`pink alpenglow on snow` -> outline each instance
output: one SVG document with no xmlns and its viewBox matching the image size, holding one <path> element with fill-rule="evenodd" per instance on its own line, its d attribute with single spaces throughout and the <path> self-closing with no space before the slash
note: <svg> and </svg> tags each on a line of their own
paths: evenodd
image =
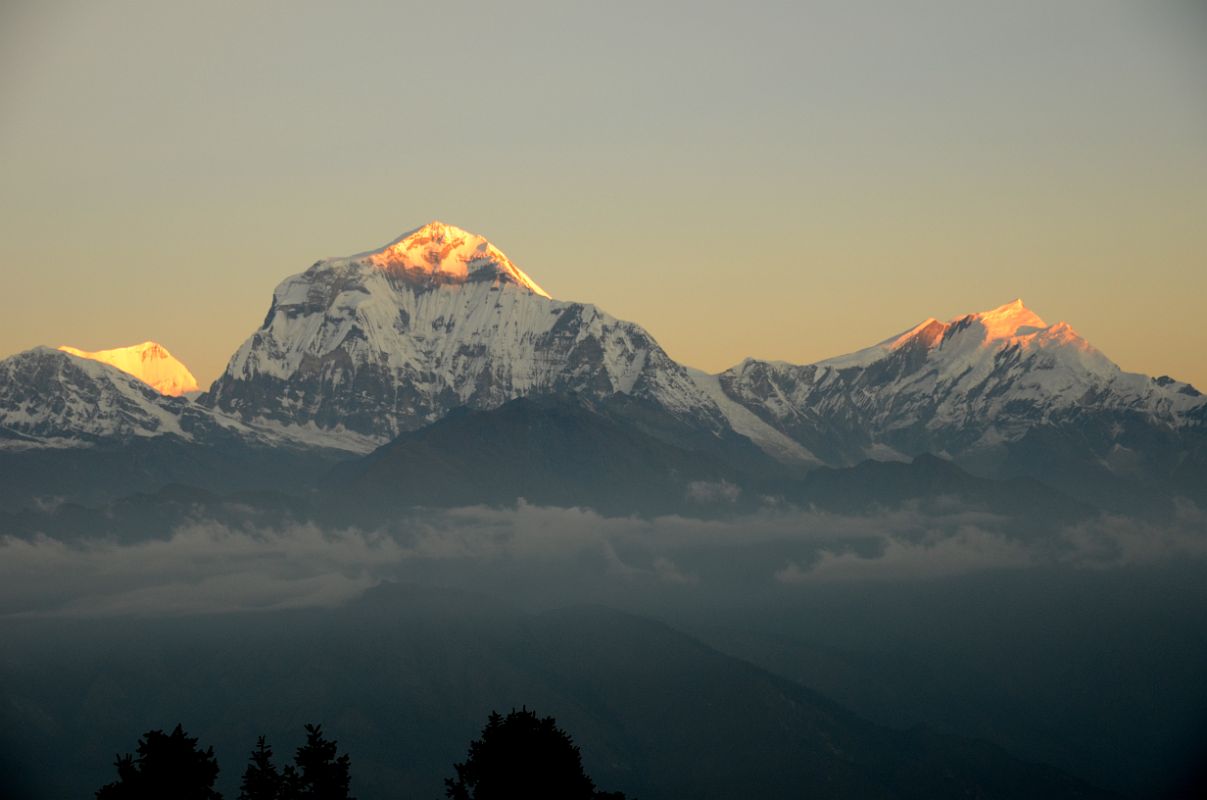
<svg viewBox="0 0 1207 800">
<path fill-rule="evenodd" d="M 545 298 L 550 295 L 485 238 L 439 221 L 432 221 L 380 249 L 352 257 L 347 260 L 364 260 L 378 267 L 403 274 L 413 282 L 439 285 L 446 283 L 456 284 L 482 280 L 515 284 Z"/>
<path fill-rule="evenodd" d="M 896 350 L 919 341 L 932 348 L 942 342 L 946 335 L 964 330 L 978 343 L 980 348 L 996 350 L 1013 345 L 1028 349 L 1035 347 L 1068 346 L 1089 353 L 1094 348 L 1065 322 L 1049 325 L 1033 311 L 1025 306 L 1020 298 L 997 308 L 956 318 L 944 323 L 930 317 L 913 328 L 876 346 L 879 350 Z"/>
<path fill-rule="evenodd" d="M 105 363 L 134 376 L 164 395 L 179 396 L 199 390 L 196 379 L 186 367 L 163 347 L 151 340 L 140 344 L 121 348 L 90 352 L 67 346 L 61 346 L 57 349 L 75 356 Z"/>
<path fill-rule="evenodd" d="M 1049 327 L 1040 317 L 1024 305 L 1022 299 L 1016 299 L 1011 302 L 991 310 L 970 315 L 972 319 L 984 328 L 987 342 L 1012 338 L 1035 332 Z"/>
</svg>

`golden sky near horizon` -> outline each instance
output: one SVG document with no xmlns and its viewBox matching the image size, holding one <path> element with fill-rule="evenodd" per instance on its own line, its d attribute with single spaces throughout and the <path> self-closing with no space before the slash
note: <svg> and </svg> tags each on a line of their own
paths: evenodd
<svg viewBox="0 0 1207 800">
<path fill-rule="evenodd" d="M 715 372 L 750 356 L 805 363 L 871 345 L 930 316 L 945 319 L 1021 298 L 1050 324 L 1064 319 L 1124 368 L 1207 384 L 1207 13 L 1194 1 L 955 2 L 699 3 L 262 4 L 44 3 L 16 0 L 0 7 L 0 357 L 40 344 L 98 350 L 154 339 L 164 345 L 206 385 L 263 318 L 276 283 L 321 258 L 370 250 L 434 218 L 485 235 L 556 298 L 593 302 L 650 330 L 674 358 Z"/>
</svg>

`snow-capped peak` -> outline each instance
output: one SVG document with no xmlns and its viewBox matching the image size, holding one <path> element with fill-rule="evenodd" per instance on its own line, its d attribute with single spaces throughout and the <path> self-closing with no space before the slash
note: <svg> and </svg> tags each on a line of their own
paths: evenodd
<svg viewBox="0 0 1207 800">
<path fill-rule="evenodd" d="M 236 415 L 246 423 L 266 422 L 294 430 L 305 425 L 340 434 L 348 432 L 374 445 L 438 419 L 455 407 L 492 408 L 517 397 L 575 392 L 594 398 L 620 393 L 657 404 L 683 422 L 718 434 L 727 428 L 718 407 L 641 327 L 611 317 L 592 305 L 554 300 L 485 239 L 441 222 L 432 222 L 377 250 L 346 258 L 322 260 L 277 286 L 266 319 L 232 357 L 225 372 L 197 402 Z"/>
<path fill-rule="evenodd" d="M 940 345 L 953 346 L 944 342 L 958 336 L 966 347 L 994 350 L 1009 346 L 1033 347 L 1037 346 L 1068 345 L 1080 350 L 1089 351 L 1093 348 L 1065 322 L 1049 325 L 1019 299 L 990 310 L 961 316 L 943 323 L 931 317 L 912 328 L 861 352 L 832 360 L 837 362 L 866 363 L 883 355 L 907 347 L 922 346 L 928 350 Z"/>
<path fill-rule="evenodd" d="M 196 379 L 183 363 L 174 357 L 161 345 L 152 340 L 131 346 L 91 352 L 64 345 L 57 349 L 71 355 L 108 364 L 143 381 L 163 395 L 180 396 L 199 389 Z"/>
<path fill-rule="evenodd" d="M 986 343 L 1012 338 L 1049 327 L 1040 317 L 1024 305 L 1022 299 L 1016 299 L 1011 302 L 994 309 L 970 315 L 964 318 L 977 323 L 984 329 Z"/>
<path fill-rule="evenodd" d="M 381 248 L 342 259 L 331 259 L 332 262 L 354 262 L 367 263 L 401 276 L 411 282 L 426 285 L 458 284 L 481 281 L 490 281 L 514 284 L 546 298 L 551 296 L 485 238 L 439 221 L 434 221 L 407 233 Z"/>
</svg>

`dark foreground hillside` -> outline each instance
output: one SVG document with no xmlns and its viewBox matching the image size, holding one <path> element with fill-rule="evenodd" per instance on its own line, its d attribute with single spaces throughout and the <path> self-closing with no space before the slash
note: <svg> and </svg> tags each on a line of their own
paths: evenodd
<svg viewBox="0 0 1207 800">
<path fill-rule="evenodd" d="M 601 784 L 640 798 L 737 797 L 1096 797 L 1107 796 L 1049 767 L 1021 762 L 993 745 L 918 731 L 902 732 L 868 723 L 813 692 L 711 649 L 657 622 L 593 607 L 527 615 L 481 596 L 386 586 L 341 609 L 156 620 L 70 621 L 5 621 L 0 629 L 6 648 L 0 667 L 4 773 L 20 783 L 8 788 L 30 798 L 82 798 L 111 777 L 113 757 L 144 730 L 183 723 L 204 743 L 213 743 L 223 769 L 218 785 L 231 798 L 249 746 L 263 733 L 284 753 L 295 745 L 302 722 L 321 721 L 353 758 L 354 792 L 360 799 L 442 796 L 442 782 L 489 710 L 526 704 L 556 716 L 582 747 L 586 769 Z"/>
</svg>

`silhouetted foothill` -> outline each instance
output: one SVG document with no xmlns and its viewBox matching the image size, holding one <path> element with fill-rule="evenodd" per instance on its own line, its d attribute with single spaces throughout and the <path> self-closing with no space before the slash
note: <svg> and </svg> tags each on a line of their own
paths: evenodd
<svg viewBox="0 0 1207 800">
<path fill-rule="evenodd" d="M 505 718 L 495 712 L 491 713 L 479 739 L 471 742 L 466 761 L 454 765 L 457 777 L 445 779 L 446 797 L 456 800 L 502 800 L 521 796 L 530 800 L 624 800 L 623 793 L 597 792 L 593 781 L 583 771 L 580 751 L 568 733 L 559 728 L 552 717 L 538 718 L 535 712 L 523 708 L 519 711 L 512 710 Z"/>
</svg>

